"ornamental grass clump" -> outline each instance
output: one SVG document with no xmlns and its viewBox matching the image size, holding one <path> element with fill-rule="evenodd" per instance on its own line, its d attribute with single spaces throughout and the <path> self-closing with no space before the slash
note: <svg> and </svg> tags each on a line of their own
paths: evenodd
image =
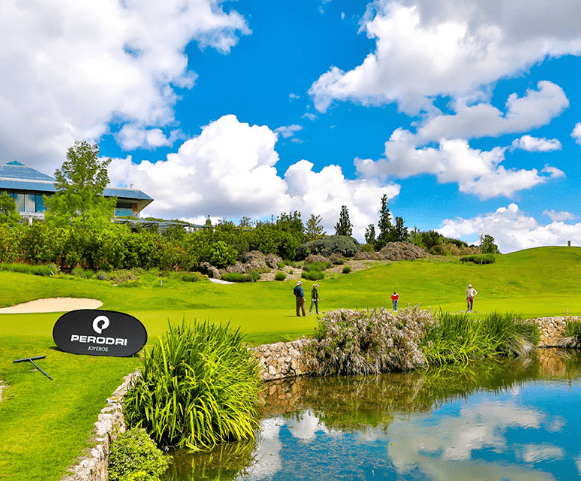
<svg viewBox="0 0 581 481">
<path fill-rule="evenodd" d="M 429 365 L 440 365 L 456 362 L 466 362 L 472 359 L 478 359 L 498 355 L 525 355 L 537 344 L 540 338 L 538 328 L 534 323 L 523 321 L 521 317 L 510 313 L 500 314 L 495 312 L 487 315 L 484 320 L 469 319 L 466 313 L 456 314 L 441 311 L 436 317 L 436 322 L 433 328 L 429 331 L 421 345 Z"/>
<path fill-rule="evenodd" d="M 559 345 L 560 347 L 576 349 L 581 349 L 581 322 L 577 321 L 568 320 L 566 321 L 565 330 L 562 339 L 559 340 Z"/>
<path fill-rule="evenodd" d="M 425 358 L 418 345 L 433 324 L 432 314 L 415 306 L 394 313 L 385 309 L 376 309 L 356 311 L 343 309 L 329 312 L 320 320 L 317 335 L 310 346 L 312 357 L 311 361 L 314 373 L 321 376 L 329 375 L 374 374 L 390 371 L 408 371 L 427 364 Z"/>
<path fill-rule="evenodd" d="M 253 439 L 257 426 L 255 406 L 261 383 L 256 359 L 247 349 L 241 338 L 240 330 L 232 330 L 227 326 L 195 321 L 192 326 L 184 322 L 178 327 L 170 325 L 168 332 L 151 348 L 145 351 L 140 376 L 124 398 L 124 412 L 127 423 L 132 426 L 145 428 L 159 445 L 195 450 L 209 449 L 223 442 Z"/>
</svg>

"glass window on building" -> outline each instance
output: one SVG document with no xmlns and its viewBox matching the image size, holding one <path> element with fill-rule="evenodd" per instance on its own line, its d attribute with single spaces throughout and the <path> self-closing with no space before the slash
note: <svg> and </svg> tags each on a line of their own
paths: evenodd
<svg viewBox="0 0 581 481">
<path fill-rule="evenodd" d="M 29 194 L 27 193 L 22 195 L 24 195 L 24 212 L 36 212 L 36 195 L 34 194 Z"/>
<path fill-rule="evenodd" d="M 38 194 L 36 195 L 35 208 L 36 212 L 45 212 L 46 208 L 45 210 L 43 195 L 42 194 Z"/>
</svg>

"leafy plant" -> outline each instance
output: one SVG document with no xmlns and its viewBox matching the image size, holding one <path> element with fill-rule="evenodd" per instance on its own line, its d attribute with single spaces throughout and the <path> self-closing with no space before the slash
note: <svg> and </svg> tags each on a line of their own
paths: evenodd
<svg viewBox="0 0 581 481">
<path fill-rule="evenodd" d="M 343 274 L 347 274 L 351 272 L 352 268 L 350 267 L 352 266 L 346 265 L 344 267 L 343 265 L 342 272 Z"/>
<path fill-rule="evenodd" d="M 338 253 L 344 257 L 352 257 L 359 249 L 359 245 L 353 237 L 335 235 L 321 239 L 308 242 L 299 246 L 296 255 L 298 259 L 305 259 L 310 254 L 329 256 L 333 253 Z"/>
<path fill-rule="evenodd" d="M 169 464 L 168 458 L 163 453 L 155 444 L 144 429 L 138 428 L 133 428 L 119 435 L 116 441 L 112 443 L 109 457 L 108 474 L 108 480 L 113 481 L 156 481 L 160 479 L 159 476 L 165 472 Z"/>
<path fill-rule="evenodd" d="M 559 342 L 559 346 L 563 347 L 577 349 L 581 349 L 581 322 L 577 321 L 567 320 L 566 322 L 564 334 L 562 338 Z"/>
<path fill-rule="evenodd" d="M 254 430 L 257 426 L 255 407 L 258 391 L 261 383 L 256 360 L 243 343 L 239 330 L 231 330 L 228 325 L 215 325 L 208 322 L 196 322 L 189 326 L 184 320 L 180 326 L 169 326 L 169 330 L 152 348 L 145 351 L 140 376 L 125 397 L 124 410 L 127 422 L 131 426 L 146 428 L 158 444 L 196 450 L 207 449 L 224 442 L 254 438 Z"/>
<path fill-rule="evenodd" d="M 286 279 L 287 275 L 285 272 L 281 271 L 277 271 L 275 275 L 275 280 L 278 281 L 283 281 Z"/>
<path fill-rule="evenodd" d="M 312 270 L 314 271 L 303 271 L 300 277 L 310 280 L 319 280 L 324 278 L 325 277 L 325 273 L 320 271 Z"/>
<path fill-rule="evenodd" d="M 226 272 L 228 273 L 223 273 L 220 277 L 222 280 L 230 282 L 247 282 L 248 280 L 247 276 L 241 273 L 233 272 L 230 273 Z"/>
</svg>

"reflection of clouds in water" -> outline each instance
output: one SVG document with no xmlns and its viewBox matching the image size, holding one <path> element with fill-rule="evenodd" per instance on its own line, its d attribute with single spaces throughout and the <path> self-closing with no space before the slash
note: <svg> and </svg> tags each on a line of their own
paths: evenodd
<svg viewBox="0 0 581 481">
<path fill-rule="evenodd" d="M 518 447 L 514 449 L 524 462 L 531 463 L 535 463 L 549 460 L 550 461 L 562 460 L 565 456 L 563 449 L 559 447 L 546 444 L 531 444 Z"/>
<path fill-rule="evenodd" d="M 273 475 L 282 469 L 282 462 L 280 454 L 282 447 L 279 435 L 281 426 L 285 425 L 285 420 L 280 417 L 261 420 L 260 425 L 260 432 L 254 454 L 254 462 L 246 471 L 245 475 L 239 474 L 235 480 L 246 479 L 248 474 L 254 479 L 262 479 Z"/>
<path fill-rule="evenodd" d="M 562 431 L 566 423 L 566 419 L 562 417 L 556 417 L 556 418 L 550 421 L 546 426 L 547 431 L 552 432 L 558 432 Z"/>
<path fill-rule="evenodd" d="M 581 476 L 581 455 L 579 455 L 579 456 L 575 458 L 575 463 L 577 467 L 579 473 Z"/>
<path fill-rule="evenodd" d="M 306 410 L 298 415 L 298 419 L 294 418 L 285 418 L 285 423 L 293 437 L 306 441 L 311 441 L 315 439 L 317 431 L 322 431 L 329 434 L 329 432 L 327 428 L 311 410 Z"/>
<path fill-rule="evenodd" d="M 452 479 L 503 479 L 535 481 L 555 479 L 551 474 L 515 466 L 500 465 L 471 460 L 472 451 L 485 448 L 500 452 L 505 450 L 507 442 L 502 433 L 509 427 L 530 428 L 539 429 L 545 417 L 543 413 L 536 410 L 522 407 L 512 403 L 492 402 L 487 401 L 476 405 L 463 407 L 459 417 L 443 417 L 437 425 L 423 423 L 434 419 L 429 415 L 415 418 L 412 422 L 400 418 L 395 420 L 390 427 L 390 443 L 388 447 L 388 453 L 394 465 L 400 473 L 409 472 L 418 469 L 431 479 L 445 481 Z M 520 446 L 523 460 L 527 456 L 527 461 L 545 459 L 560 459 L 563 453 L 560 449 L 545 445 L 533 445 L 529 450 L 527 446 Z"/>
</svg>

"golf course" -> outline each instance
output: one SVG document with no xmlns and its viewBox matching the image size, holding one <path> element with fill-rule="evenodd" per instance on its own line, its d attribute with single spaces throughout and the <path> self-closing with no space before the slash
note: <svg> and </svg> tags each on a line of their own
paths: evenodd
<svg viewBox="0 0 581 481">
<path fill-rule="evenodd" d="M 0 411 L 0 480 L 59 480 L 80 455 L 89 448 L 94 423 L 107 398 L 122 381 L 123 376 L 139 368 L 140 358 L 116 358 L 71 355 L 57 350 L 52 337 L 53 326 L 62 313 L 0 314 L 0 380 L 5 386 L 1 392 Z M 413 261 L 367 261 L 364 269 L 344 274 L 332 274 L 319 281 L 320 309 L 324 312 L 343 308 L 360 309 L 384 307 L 391 309 L 390 294 L 395 291 L 400 294 L 400 310 L 409 304 L 436 311 L 460 312 L 466 310 L 465 292 L 469 283 L 478 291 L 470 317 L 477 318 L 491 312 L 510 312 L 529 318 L 550 316 L 581 315 L 581 287 L 577 281 L 581 268 L 581 247 L 543 247 L 497 256 L 495 263 L 483 265 L 460 261 L 456 256 L 433 256 Z M 96 299 L 103 303 L 102 309 L 124 312 L 138 318 L 147 328 L 149 345 L 167 330 L 168 323 L 175 324 L 196 319 L 225 324 L 240 330 L 249 345 L 287 341 L 312 334 L 317 324 L 317 316 L 296 317 L 293 290 L 295 280 L 222 284 L 207 281 L 185 282 L 178 276 L 162 277 L 144 274 L 135 281 L 115 285 L 108 281 L 63 275 L 45 277 L 2 270 L 0 274 L 0 308 L 40 299 L 63 297 Z M 54 380 L 49 379 L 27 362 L 13 364 L 13 360 L 46 355 L 38 363 Z M 313 281 L 303 280 L 303 287 L 308 298 Z"/>
</svg>

